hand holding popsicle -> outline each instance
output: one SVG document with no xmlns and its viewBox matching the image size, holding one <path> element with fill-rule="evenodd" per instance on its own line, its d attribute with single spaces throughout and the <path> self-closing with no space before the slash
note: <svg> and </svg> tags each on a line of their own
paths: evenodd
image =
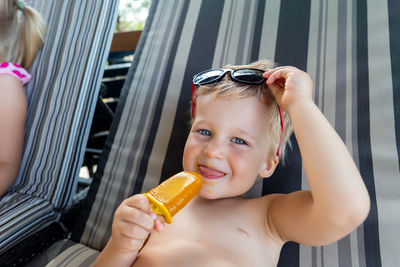
<svg viewBox="0 0 400 267">
<path fill-rule="evenodd" d="M 122 250 L 132 252 L 139 251 L 151 232 L 155 230 L 161 232 L 160 223 L 162 227 L 162 222 L 156 222 L 162 218 L 158 218 L 151 209 L 148 201 L 142 194 L 138 194 L 131 197 L 122 202 L 115 213 L 112 228 L 112 236 L 111 240 L 114 241 L 115 246 Z"/>
<path fill-rule="evenodd" d="M 164 221 L 162 216 L 158 216 L 153 212 L 147 199 L 143 194 L 138 194 L 133 196 L 132 196 L 121 203 L 115 213 L 112 225 L 112 235 L 103 251 L 96 260 L 93 266 L 115 266 L 115 262 L 118 261 L 118 266 L 131 266 L 148 237 L 150 233 L 154 231 L 161 232 L 163 229 Z"/>
<path fill-rule="evenodd" d="M 187 172 L 181 172 L 166 180 L 158 186 L 147 193 L 135 195 L 123 201 L 116 211 L 114 217 L 112 229 L 112 236 L 110 240 L 114 247 L 127 252 L 138 252 L 142 247 L 149 234 L 154 231 L 161 232 L 163 229 L 164 221 L 171 224 L 172 217 L 190 201 L 194 197 L 198 194 L 202 186 L 201 176 L 199 174 Z M 156 214 L 163 215 L 158 217 Z"/>
<path fill-rule="evenodd" d="M 172 217 L 200 192 L 202 185 L 201 175 L 195 173 L 185 172 L 181 172 L 168 179 L 155 188 L 144 194 L 139 194 L 132 196 L 121 203 L 115 213 L 112 228 L 112 234 L 106 246 L 95 262 L 93 266 L 115 266 L 116 259 L 121 265 L 131 266 L 135 260 L 148 237 L 153 231 L 162 232 L 163 230 L 164 222 L 171 223 Z"/>
</svg>

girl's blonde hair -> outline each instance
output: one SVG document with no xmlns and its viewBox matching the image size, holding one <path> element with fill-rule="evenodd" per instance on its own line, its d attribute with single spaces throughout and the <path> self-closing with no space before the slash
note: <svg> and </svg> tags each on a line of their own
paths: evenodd
<svg viewBox="0 0 400 267">
<path fill-rule="evenodd" d="M 0 0 L 0 62 L 12 62 L 28 69 L 31 65 L 44 40 L 46 29 L 45 25 L 39 13 L 23 1 L 9 0 Z M 22 14 L 19 16 L 17 11 L 21 11 Z"/>
<path fill-rule="evenodd" d="M 216 83 L 208 84 L 199 87 L 196 91 L 195 97 L 211 94 L 215 95 L 216 97 L 241 98 L 252 96 L 257 96 L 260 100 L 269 110 L 269 115 L 266 119 L 269 127 L 269 132 L 267 134 L 274 144 L 269 152 L 269 156 L 272 157 L 276 155 L 280 143 L 280 151 L 279 156 L 280 160 L 284 160 L 286 155 L 286 149 L 290 144 L 290 136 L 293 131 L 288 114 L 283 110 L 282 110 L 284 130 L 282 135 L 282 130 L 278 106 L 274 96 L 265 83 L 258 85 L 248 85 L 232 81 L 227 73 L 222 80 Z M 222 68 L 227 69 L 253 68 L 263 70 L 274 68 L 277 66 L 274 62 L 266 60 L 262 60 L 246 65 L 227 65 Z"/>
</svg>

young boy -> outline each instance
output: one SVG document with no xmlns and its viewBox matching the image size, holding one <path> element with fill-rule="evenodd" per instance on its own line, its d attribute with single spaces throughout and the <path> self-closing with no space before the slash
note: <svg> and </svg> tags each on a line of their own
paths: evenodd
<svg viewBox="0 0 400 267">
<path fill-rule="evenodd" d="M 204 184 L 200 194 L 174 216 L 172 224 L 164 224 L 163 218 L 154 214 L 147 199 L 141 193 L 125 200 L 115 213 L 110 240 L 95 262 L 96 266 L 276 266 L 283 244 L 288 240 L 312 246 L 328 244 L 345 236 L 363 222 L 369 211 L 369 197 L 362 179 L 344 144 L 312 100 L 312 81 L 305 72 L 290 66 L 274 68 L 270 61 L 260 61 L 247 66 L 230 66 L 225 69 L 215 69 L 200 73 L 194 77 L 194 84 L 199 86 L 196 91 L 192 127 L 186 142 L 183 159 L 183 170 L 201 173 Z M 257 177 L 266 178 L 271 176 L 284 152 L 284 148 L 292 131 L 288 116 L 292 124 L 300 149 L 310 189 L 286 194 L 273 194 L 253 199 L 246 199 L 244 195 L 254 183 Z"/>
</svg>

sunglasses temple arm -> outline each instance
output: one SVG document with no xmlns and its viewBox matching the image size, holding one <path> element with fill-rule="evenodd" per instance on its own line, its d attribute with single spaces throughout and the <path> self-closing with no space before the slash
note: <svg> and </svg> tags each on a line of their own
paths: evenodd
<svg viewBox="0 0 400 267">
<path fill-rule="evenodd" d="M 192 83 L 192 96 L 191 109 L 191 113 L 193 119 L 194 117 L 194 115 L 196 104 L 195 94 L 196 88 L 193 82 Z"/>
<path fill-rule="evenodd" d="M 282 109 L 278 104 L 278 109 L 280 118 L 281 130 L 281 134 L 279 144 L 277 150 L 277 155 L 279 158 L 281 144 L 283 139 L 284 129 L 283 118 Z"/>
</svg>

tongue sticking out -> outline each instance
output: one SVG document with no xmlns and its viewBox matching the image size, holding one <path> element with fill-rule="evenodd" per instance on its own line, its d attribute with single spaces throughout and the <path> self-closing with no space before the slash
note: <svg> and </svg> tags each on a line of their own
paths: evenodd
<svg viewBox="0 0 400 267">
<path fill-rule="evenodd" d="M 199 166 L 199 169 L 201 174 L 204 178 L 211 179 L 217 179 L 222 177 L 226 174 L 217 170 L 213 169 L 203 166 Z"/>
</svg>

